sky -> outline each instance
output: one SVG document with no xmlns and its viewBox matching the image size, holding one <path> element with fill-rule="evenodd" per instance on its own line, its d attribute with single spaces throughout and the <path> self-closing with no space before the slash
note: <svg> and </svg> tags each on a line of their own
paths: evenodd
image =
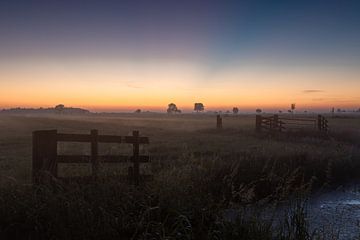
<svg viewBox="0 0 360 240">
<path fill-rule="evenodd" d="M 236 106 L 247 111 L 259 108 L 272 110 L 289 108 L 291 103 L 296 103 L 299 109 L 322 109 L 339 108 L 358 109 L 360 105 L 360 1 L 239 1 L 185 1 L 150 1 L 134 0 L 130 1 L 94 0 L 1 0 L 0 5 L 0 108 L 21 107 L 47 107 L 62 104 L 68 106 L 81 107 L 96 111 L 132 111 L 138 108 L 153 111 L 165 111 L 168 103 L 174 102 L 180 109 L 191 111 L 195 102 L 203 102 L 207 110 L 226 110 Z"/>
</svg>

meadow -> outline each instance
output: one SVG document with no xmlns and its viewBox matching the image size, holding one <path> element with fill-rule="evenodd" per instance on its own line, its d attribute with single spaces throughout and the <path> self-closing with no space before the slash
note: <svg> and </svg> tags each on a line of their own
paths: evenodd
<svg viewBox="0 0 360 240">
<path fill-rule="evenodd" d="M 82 116 L 0 115 L 0 235 L 8 238 L 35 239 L 327 239 L 321 231 L 311 231 L 306 220 L 306 199 L 314 193 L 357 182 L 360 177 L 360 116 L 328 117 L 330 129 L 328 134 L 321 134 L 312 129 L 292 132 L 272 134 L 255 132 L 255 115 L 229 115 L 223 117 L 223 130 L 216 130 L 216 116 L 203 114 L 139 114 L 95 114 Z M 154 179 L 137 187 L 108 176 L 124 172 L 124 167 L 102 165 L 102 176 L 100 181 L 83 184 L 78 183 L 66 184 L 56 180 L 49 186 L 31 186 L 32 130 L 56 129 L 63 133 L 89 133 L 91 129 L 98 129 L 100 134 L 129 135 L 134 130 L 139 130 L 141 135 L 149 137 L 151 143 L 140 150 L 150 155 L 151 162 L 145 165 L 140 171 L 154 175 Z M 264 220 L 257 216 L 259 212 L 285 203 L 290 204 L 288 214 L 280 220 L 281 224 L 274 224 L 273 219 Z M 88 144 L 65 144 L 59 145 L 59 151 L 76 154 L 88 154 L 90 150 Z M 103 154 L 132 151 L 126 145 L 104 144 L 100 150 Z M 89 172 L 88 166 L 63 166 L 60 171 L 64 176 Z M 225 213 L 230 209 L 236 212 L 235 216 Z"/>
</svg>

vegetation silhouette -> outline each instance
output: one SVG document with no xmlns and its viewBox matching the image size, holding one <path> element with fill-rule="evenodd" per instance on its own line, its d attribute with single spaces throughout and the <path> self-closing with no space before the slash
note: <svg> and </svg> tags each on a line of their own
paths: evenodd
<svg viewBox="0 0 360 240">
<path fill-rule="evenodd" d="M 194 111 L 199 112 L 203 112 L 205 109 L 204 105 L 202 104 L 204 103 L 195 103 L 194 106 Z"/>
<path fill-rule="evenodd" d="M 168 103 L 167 113 L 170 114 L 177 113 L 181 113 L 181 110 L 177 108 L 176 104 L 172 103 L 170 103 L 169 105 Z"/>
</svg>

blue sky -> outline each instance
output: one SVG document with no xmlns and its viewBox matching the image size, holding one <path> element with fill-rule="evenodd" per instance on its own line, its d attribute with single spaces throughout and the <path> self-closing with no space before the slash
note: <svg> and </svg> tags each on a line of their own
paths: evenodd
<svg viewBox="0 0 360 240">
<path fill-rule="evenodd" d="M 314 56 L 356 58 L 360 55 L 360 1 L 194 1 L 66 1 L 51 0 L 43 1 L 31 1 L 3 0 L 0 4 L 0 51 L 10 55 L 31 53 L 35 55 L 67 54 L 72 55 L 90 54 L 107 56 L 125 54 L 131 57 L 144 57 L 155 54 L 160 57 L 184 57 L 186 51 L 190 52 L 188 57 L 208 57 L 214 60 L 218 59 L 272 54 L 276 56 L 305 58 Z"/>
</svg>

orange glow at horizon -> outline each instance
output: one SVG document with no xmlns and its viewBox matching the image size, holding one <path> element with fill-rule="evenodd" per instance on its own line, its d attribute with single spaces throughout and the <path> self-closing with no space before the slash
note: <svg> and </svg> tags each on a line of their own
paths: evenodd
<svg viewBox="0 0 360 240">
<path fill-rule="evenodd" d="M 296 103 L 299 108 L 359 108 L 360 102 L 358 91 L 360 84 L 359 78 L 360 74 L 359 69 L 324 68 L 298 69 L 245 66 L 234 64 L 218 69 L 210 69 L 205 65 L 192 62 L 155 60 L 150 62 L 118 61 L 97 61 L 67 62 L 43 61 L 31 63 L 26 62 L 2 63 L 0 67 L 0 108 L 17 107 L 49 107 L 61 103 L 67 106 L 82 107 L 92 110 L 114 111 L 119 110 L 132 110 L 136 109 L 164 111 L 168 103 L 175 102 L 180 109 L 191 110 L 195 102 L 203 102 L 207 110 L 230 109 L 234 106 L 244 109 L 266 108 L 287 110 L 291 103 Z"/>
</svg>

